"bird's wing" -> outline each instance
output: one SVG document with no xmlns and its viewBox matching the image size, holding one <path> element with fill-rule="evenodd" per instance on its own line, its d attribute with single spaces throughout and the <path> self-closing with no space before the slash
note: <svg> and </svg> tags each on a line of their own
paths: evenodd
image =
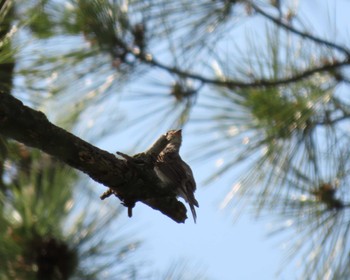
<svg viewBox="0 0 350 280">
<path fill-rule="evenodd" d="M 187 187 L 188 187 L 190 191 L 194 192 L 196 189 L 196 183 L 194 179 L 193 173 L 190 167 L 186 162 L 182 161 L 183 165 L 183 168 L 186 174 L 186 183 L 185 183 Z"/>
<path fill-rule="evenodd" d="M 157 161 L 156 166 L 159 170 L 161 172 L 167 176 L 165 177 L 168 177 L 170 181 L 177 185 L 181 185 L 183 180 L 185 179 L 185 171 L 177 162 L 176 154 L 170 155 L 169 154 L 165 156 L 167 157 L 161 158 Z"/>
<path fill-rule="evenodd" d="M 182 197 L 189 203 L 194 205 L 198 207 L 198 203 L 194 196 L 194 193 L 196 189 L 196 184 L 193 175 L 192 171 L 189 165 L 184 162 L 178 154 L 172 153 L 168 153 L 162 158 L 156 164 L 160 171 L 168 177 L 171 182 L 178 187 Z"/>
</svg>

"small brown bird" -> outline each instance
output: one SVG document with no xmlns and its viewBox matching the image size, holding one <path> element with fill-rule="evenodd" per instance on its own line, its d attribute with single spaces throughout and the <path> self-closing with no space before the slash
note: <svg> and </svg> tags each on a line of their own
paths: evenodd
<svg viewBox="0 0 350 280">
<path fill-rule="evenodd" d="M 196 189 L 196 184 L 190 166 L 183 161 L 179 154 L 180 147 L 182 142 L 182 130 L 171 130 L 166 133 L 166 137 L 169 142 L 159 155 L 156 162 L 154 170 L 159 178 L 165 186 L 176 188 L 175 193 L 179 196 L 185 199 L 185 200 L 190 206 L 191 211 L 193 216 L 194 222 L 196 222 L 196 212 L 194 206 L 199 207 L 198 203 L 194 196 L 194 193 Z"/>
</svg>

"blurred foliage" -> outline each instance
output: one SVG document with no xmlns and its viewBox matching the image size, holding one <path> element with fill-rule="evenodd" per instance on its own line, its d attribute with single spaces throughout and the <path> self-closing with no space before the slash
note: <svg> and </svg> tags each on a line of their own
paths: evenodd
<svg viewBox="0 0 350 280">
<path fill-rule="evenodd" d="M 15 65 L 13 56 L 14 54 L 12 50 L 11 42 L 11 38 L 14 34 L 16 32 L 16 28 L 11 26 L 11 22 L 10 19 L 13 14 L 13 9 L 8 1 L 2 1 L 0 4 L 0 65 L 0 91 L 11 91 L 12 88 L 13 72 Z"/>
<path fill-rule="evenodd" d="M 191 151 L 194 158 L 207 162 L 212 157 L 220 164 L 207 181 L 228 175 L 234 182 L 222 203 L 222 207 L 236 207 L 238 213 L 248 209 L 258 216 L 275 214 L 278 218 L 273 233 L 291 234 L 288 261 L 294 256 L 302 259 L 300 277 L 310 279 L 349 279 L 348 215 L 350 199 L 348 192 L 349 150 L 348 120 L 350 115 L 349 82 L 350 49 L 342 31 L 347 27 L 338 14 L 350 7 L 343 1 L 327 2 L 317 8 L 323 18 L 318 25 L 303 1 L 240 1 L 184 0 L 174 1 L 154 0 L 142 1 L 104 0 L 82 1 L 26 1 L 1 1 L 0 60 L 0 89 L 10 91 L 46 113 L 56 123 L 74 131 L 78 131 L 92 142 L 125 133 L 135 145 L 143 145 L 167 129 L 190 124 L 197 146 Z M 54 247 L 63 252 L 75 267 L 58 265 L 61 274 L 81 271 L 80 278 L 97 277 L 101 271 L 91 271 L 81 268 L 80 242 L 71 245 L 62 227 L 70 213 L 66 208 L 67 202 L 76 200 L 74 192 L 63 187 L 76 183 L 75 175 L 52 160 L 0 138 L 1 174 L 1 224 L 0 231 L 6 239 L 1 248 L 13 249 L 6 255 L 7 273 L 17 273 L 14 265 L 22 267 L 31 273 L 38 273 L 38 265 L 23 250 Z M 95 221 L 86 222 L 82 217 L 73 228 L 89 228 L 90 241 L 102 225 Z M 175 270 L 164 277 L 180 279 Z M 96 243 L 88 251 L 101 253 Z M 50 185 L 62 186 L 55 191 Z"/>
<path fill-rule="evenodd" d="M 139 241 L 129 241 L 116 232 L 113 237 L 105 237 L 112 228 L 112 221 L 116 221 L 120 212 L 120 208 L 99 206 L 92 207 L 94 201 L 78 188 L 78 192 L 74 194 L 72 186 L 76 183 L 77 177 L 76 173 L 50 157 L 14 142 L 9 142 L 7 159 L 4 163 L 5 169 L 3 176 L 3 183 L 5 187 L 1 193 L 1 225 L 2 237 L 0 241 L 0 252 L 2 263 L 0 274 L 0 279 L 100 279 L 108 275 L 108 279 L 119 279 L 123 277 L 129 279 L 135 274 L 133 265 L 127 257 L 139 246 Z M 88 264 L 92 262 L 96 263 L 93 267 Z"/>
<path fill-rule="evenodd" d="M 192 267 L 191 269 L 188 264 L 188 261 L 182 260 L 177 260 L 179 261 L 173 263 L 166 272 L 161 275 L 158 279 L 175 280 L 190 280 L 194 279 L 203 280 L 209 279 L 205 276 L 205 272 L 203 272 L 203 268 L 199 267 L 198 266 L 197 271 L 194 271 Z"/>
</svg>

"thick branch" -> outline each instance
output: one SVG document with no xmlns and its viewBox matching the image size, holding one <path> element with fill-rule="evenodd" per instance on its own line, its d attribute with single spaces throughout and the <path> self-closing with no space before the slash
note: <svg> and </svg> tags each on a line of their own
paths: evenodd
<svg viewBox="0 0 350 280">
<path fill-rule="evenodd" d="M 71 166 L 85 173 L 98 182 L 112 189 L 114 193 L 123 201 L 140 201 L 161 212 L 177 222 L 182 223 L 186 220 L 186 209 L 184 205 L 176 199 L 175 195 L 168 190 L 158 186 L 159 180 L 155 175 L 151 164 L 134 165 L 127 161 L 119 159 L 112 154 L 96 147 L 88 143 L 68 132 L 50 123 L 43 113 L 24 106 L 22 102 L 10 95 L 5 93 L 0 93 L 0 133 L 7 137 L 11 138 L 30 146 L 35 147 L 61 160 Z M 157 143 L 163 145 L 161 141 Z"/>
</svg>

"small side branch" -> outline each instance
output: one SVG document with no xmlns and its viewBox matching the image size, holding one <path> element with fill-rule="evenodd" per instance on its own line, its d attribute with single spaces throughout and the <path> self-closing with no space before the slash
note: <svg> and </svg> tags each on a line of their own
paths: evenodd
<svg viewBox="0 0 350 280">
<path fill-rule="evenodd" d="M 306 32 L 301 31 L 290 25 L 283 22 L 280 18 L 274 17 L 258 7 L 258 6 L 253 3 L 251 3 L 252 8 L 259 14 L 270 20 L 279 26 L 303 38 L 308 39 L 314 42 L 334 49 L 341 52 L 347 56 L 349 59 L 350 57 L 350 50 L 344 47 L 334 43 L 310 34 Z"/>
</svg>

